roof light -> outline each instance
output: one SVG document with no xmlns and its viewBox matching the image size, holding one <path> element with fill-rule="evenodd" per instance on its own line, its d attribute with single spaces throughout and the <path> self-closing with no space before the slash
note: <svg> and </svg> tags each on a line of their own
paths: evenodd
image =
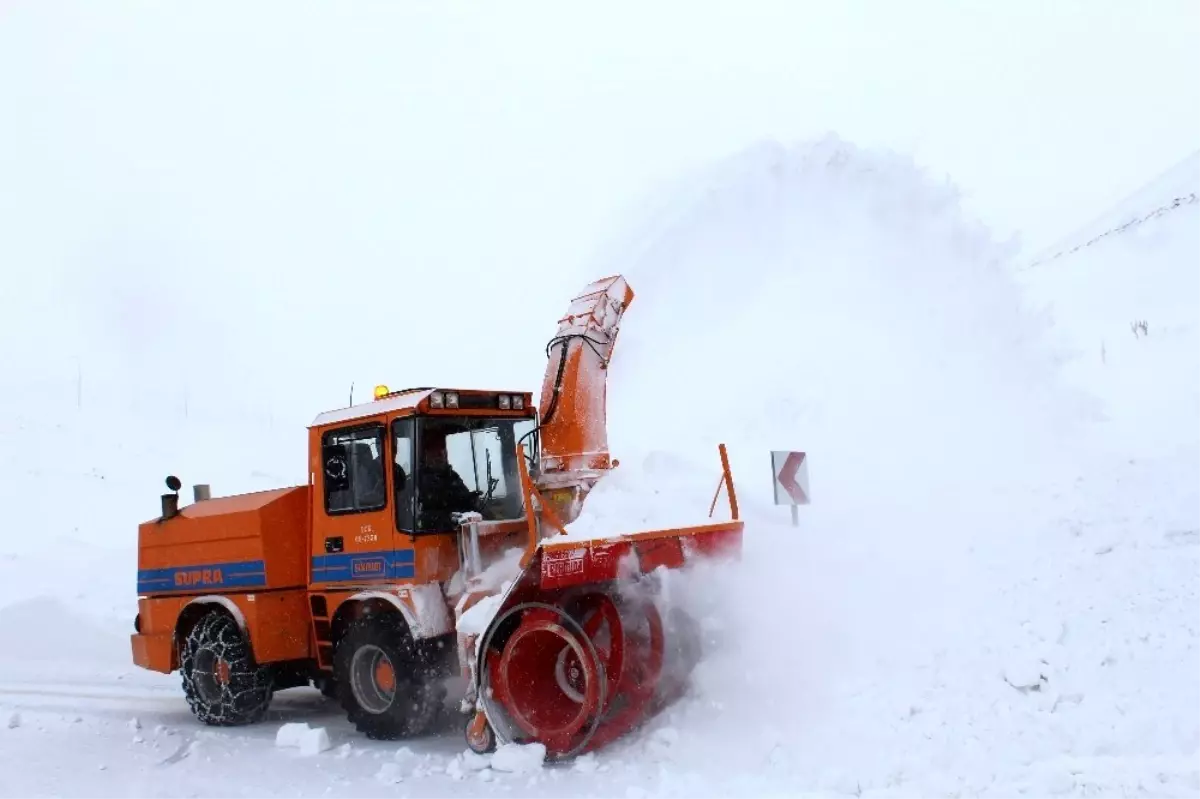
<svg viewBox="0 0 1200 799">
<path fill-rule="evenodd" d="M 439 391 L 434 391 L 429 398 L 431 408 L 444 408 L 444 397 L 443 393 Z"/>
<path fill-rule="evenodd" d="M 376 386 L 374 390 L 374 397 L 376 401 L 381 399 L 390 393 L 387 386 L 382 384 Z"/>
<path fill-rule="evenodd" d="M 445 406 L 448 408 L 459 408 L 459 398 L 457 392 L 445 392 Z"/>
<path fill-rule="evenodd" d="M 523 395 L 513 395 L 512 400 L 512 408 L 516 410 L 524 410 L 524 400 Z"/>
<path fill-rule="evenodd" d="M 510 397 L 504 394 L 500 394 L 498 398 L 499 408 L 503 410 L 508 410 L 510 407 Z"/>
</svg>

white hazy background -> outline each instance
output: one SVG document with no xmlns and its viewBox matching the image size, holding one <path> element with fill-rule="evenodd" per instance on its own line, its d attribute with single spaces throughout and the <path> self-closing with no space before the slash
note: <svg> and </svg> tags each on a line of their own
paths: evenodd
<svg viewBox="0 0 1200 799">
<path fill-rule="evenodd" d="M 278 437 L 295 437 L 291 452 L 263 445 L 260 457 L 292 480 L 303 474 L 301 427 L 321 410 L 366 397 L 374 384 L 538 388 L 544 361 L 542 349 L 570 295 L 592 277 L 593 258 L 625 209 L 660 181 L 764 139 L 802 140 L 832 132 L 860 146 L 891 148 L 958 184 L 970 208 L 1028 258 L 1196 148 L 1200 133 L 1196 83 L 1200 8 L 1194 2 L 1060 2 L 632 4 L 205 3 L 201 4 L 0 2 L 0 389 L 7 412 L 129 411 L 185 419 L 261 418 Z"/>
<path fill-rule="evenodd" d="M 283 697 L 267 726 L 198 740 L 177 680 L 129 663 L 137 523 L 155 517 L 165 473 L 225 495 L 304 480 L 305 423 L 377 383 L 538 388 L 547 340 L 573 292 L 610 269 L 627 273 L 639 295 L 624 324 L 609 389 L 612 450 L 624 463 L 587 501 L 595 525 L 645 530 L 669 513 L 705 514 L 717 476 L 716 440 L 727 441 L 748 530 L 741 565 L 671 581 L 670 594 L 690 596 L 708 638 L 691 694 L 581 771 L 495 779 L 533 795 L 761 796 L 806 791 L 832 795 L 1198 795 L 1200 654 L 1194 618 L 1200 591 L 1200 304 L 1200 215 L 1191 204 L 1040 268 L 1036 260 L 1198 188 L 1197 3 L 1005 3 L 573 4 L 60 4 L 0 1 L 0 508 L 0 642 L 0 708 L 0 750 L 22 768 L 0 770 L 0 793 L 159 795 L 203 783 L 219 793 L 367 795 L 400 775 L 396 747 L 367 743 L 336 715 L 309 717 L 313 697 Z M 401 787 L 423 795 L 480 792 L 443 776 L 463 746 L 458 731 L 413 742 Z M 797 531 L 770 501 L 766 449 L 809 451 L 813 498 Z M 303 713 L 356 755 L 298 759 L 274 748 L 274 722 Z"/>
</svg>

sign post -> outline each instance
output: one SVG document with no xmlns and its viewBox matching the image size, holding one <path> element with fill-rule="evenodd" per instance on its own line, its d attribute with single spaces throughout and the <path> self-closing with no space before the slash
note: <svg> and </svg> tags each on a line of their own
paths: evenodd
<svg viewBox="0 0 1200 799">
<path fill-rule="evenodd" d="M 798 526 L 798 505 L 810 503 L 806 452 L 784 451 L 771 451 L 774 499 L 775 505 L 789 505 L 793 527 Z"/>
</svg>

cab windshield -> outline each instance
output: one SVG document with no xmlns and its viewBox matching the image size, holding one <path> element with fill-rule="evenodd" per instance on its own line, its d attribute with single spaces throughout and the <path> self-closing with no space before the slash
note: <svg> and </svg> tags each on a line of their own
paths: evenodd
<svg viewBox="0 0 1200 799">
<path fill-rule="evenodd" d="M 455 417 L 424 417 L 417 420 L 416 450 L 417 454 L 416 529 L 421 532 L 450 531 L 456 528 L 451 515 L 456 512 L 477 511 L 487 520 L 513 520 L 523 516 L 523 500 L 515 448 L 517 441 L 535 428 L 534 419 Z M 527 458 L 533 458 L 533 436 L 521 442 Z"/>
</svg>

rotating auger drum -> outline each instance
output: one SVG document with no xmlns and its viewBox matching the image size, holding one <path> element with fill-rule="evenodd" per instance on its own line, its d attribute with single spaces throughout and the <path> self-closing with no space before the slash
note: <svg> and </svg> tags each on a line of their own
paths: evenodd
<svg viewBox="0 0 1200 799">
<path fill-rule="evenodd" d="M 617 578 L 615 572 L 618 560 L 649 565 L 668 547 L 682 566 L 684 545 L 675 538 L 655 541 L 586 542 L 573 548 L 565 543 L 540 547 L 501 601 L 499 608 L 474 648 L 473 665 L 478 713 L 468 724 L 467 743 L 477 751 L 487 751 L 498 744 L 542 742 L 549 760 L 566 759 L 604 746 L 632 730 L 682 694 L 700 654 L 699 626 L 682 608 L 669 605 L 660 589 L 661 577 L 653 568 Z M 740 538 L 740 528 L 714 531 L 703 538 L 728 539 L 730 533 Z"/>
</svg>

